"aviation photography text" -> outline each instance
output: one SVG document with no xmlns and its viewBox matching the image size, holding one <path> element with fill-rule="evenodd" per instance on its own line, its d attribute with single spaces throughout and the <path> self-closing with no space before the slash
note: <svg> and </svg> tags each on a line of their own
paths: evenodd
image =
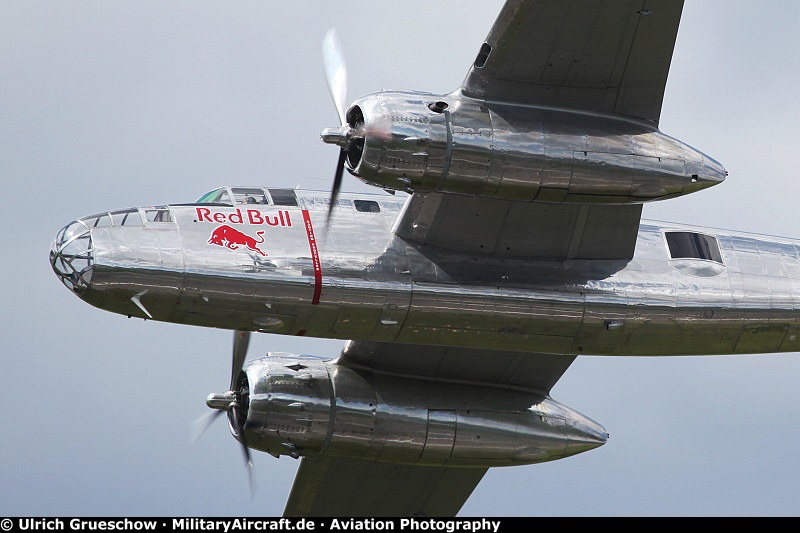
<svg viewBox="0 0 800 533">
<path fill-rule="evenodd" d="M 276 531 L 408 531 L 453 533 L 462 531 L 471 532 L 488 532 L 497 533 L 501 528 L 502 520 L 476 519 L 396 518 L 379 519 L 371 518 L 321 518 L 317 519 L 299 518 L 295 519 L 287 518 L 264 519 L 248 518 L 161 518 L 141 519 L 119 518 L 7 518 L 0 520 L 1 532 L 32 531 L 204 531 L 226 533 L 241 531 L 245 532 Z"/>
</svg>

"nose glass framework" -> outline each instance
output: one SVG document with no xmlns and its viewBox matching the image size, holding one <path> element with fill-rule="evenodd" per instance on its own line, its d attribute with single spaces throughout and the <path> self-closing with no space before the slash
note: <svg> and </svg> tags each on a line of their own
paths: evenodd
<svg viewBox="0 0 800 533">
<path fill-rule="evenodd" d="M 68 225 L 58 233 L 52 245 L 50 253 L 50 263 L 56 275 L 67 288 L 79 295 L 87 290 L 91 281 L 94 261 L 94 252 L 91 234 L 91 226 L 86 220 L 78 220 Z"/>
</svg>

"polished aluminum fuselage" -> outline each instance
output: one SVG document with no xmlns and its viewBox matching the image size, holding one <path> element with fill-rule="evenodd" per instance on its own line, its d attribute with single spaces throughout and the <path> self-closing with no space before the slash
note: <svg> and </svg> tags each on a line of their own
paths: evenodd
<svg viewBox="0 0 800 533">
<path fill-rule="evenodd" d="M 634 257 L 631 261 L 498 259 L 439 252 L 410 244 L 395 236 L 392 229 L 403 208 L 403 200 L 392 196 L 343 195 L 336 204 L 329 226 L 324 225 L 328 206 L 327 193 L 297 191 L 299 207 L 195 205 L 170 206 L 172 221 L 91 228 L 92 264 L 89 283 L 75 290 L 89 303 L 112 312 L 175 323 L 327 338 L 522 350 L 556 354 L 645 356 L 789 352 L 800 351 L 800 241 L 650 222 L 641 223 Z M 671 258 L 664 235 L 668 231 L 693 231 L 717 237 L 723 262 Z M 213 242 L 221 226 L 231 228 L 254 240 L 247 242 Z M 366 212 L 355 209 L 354 200 L 376 201 L 381 212 Z M 94 226 L 90 216 L 83 223 Z"/>
</svg>

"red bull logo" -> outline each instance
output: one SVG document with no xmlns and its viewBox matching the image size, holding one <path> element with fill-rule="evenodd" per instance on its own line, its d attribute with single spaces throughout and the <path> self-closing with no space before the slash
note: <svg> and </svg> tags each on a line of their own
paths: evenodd
<svg viewBox="0 0 800 533">
<path fill-rule="evenodd" d="M 293 227 L 289 210 L 280 210 L 270 215 L 255 209 L 247 209 L 244 214 L 239 208 L 232 211 L 228 210 L 217 210 L 213 211 L 210 208 L 196 207 L 197 222 L 224 223 L 235 225 L 264 225 L 272 227 Z"/>
<path fill-rule="evenodd" d="M 228 225 L 223 225 L 216 228 L 212 233 L 207 243 L 228 248 L 232 250 L 237 250 L 242 246 L 251 251 L 258 253 L 263 256 L 267 256 L 267 254 L 259 249 L 258 245 L 264 242 L 263 231 L 256 232 L 260 241 Z"/>
</svg>

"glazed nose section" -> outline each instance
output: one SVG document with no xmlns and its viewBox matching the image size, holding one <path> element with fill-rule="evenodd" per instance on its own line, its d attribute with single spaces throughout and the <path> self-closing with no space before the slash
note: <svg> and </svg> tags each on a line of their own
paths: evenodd
<svg viewBox="0 0 800 533">
<path fill-rule="evenodd" d="M 90 286 L 94 262 L 94 252 L 90 228 L 85 221 L 77 220 L 64 227 L 57 235 L 52 245 L 50 253 L 50 263 L 56 275 L 66 287 L 79 296 L 83 295 Z"/>
</svg>

